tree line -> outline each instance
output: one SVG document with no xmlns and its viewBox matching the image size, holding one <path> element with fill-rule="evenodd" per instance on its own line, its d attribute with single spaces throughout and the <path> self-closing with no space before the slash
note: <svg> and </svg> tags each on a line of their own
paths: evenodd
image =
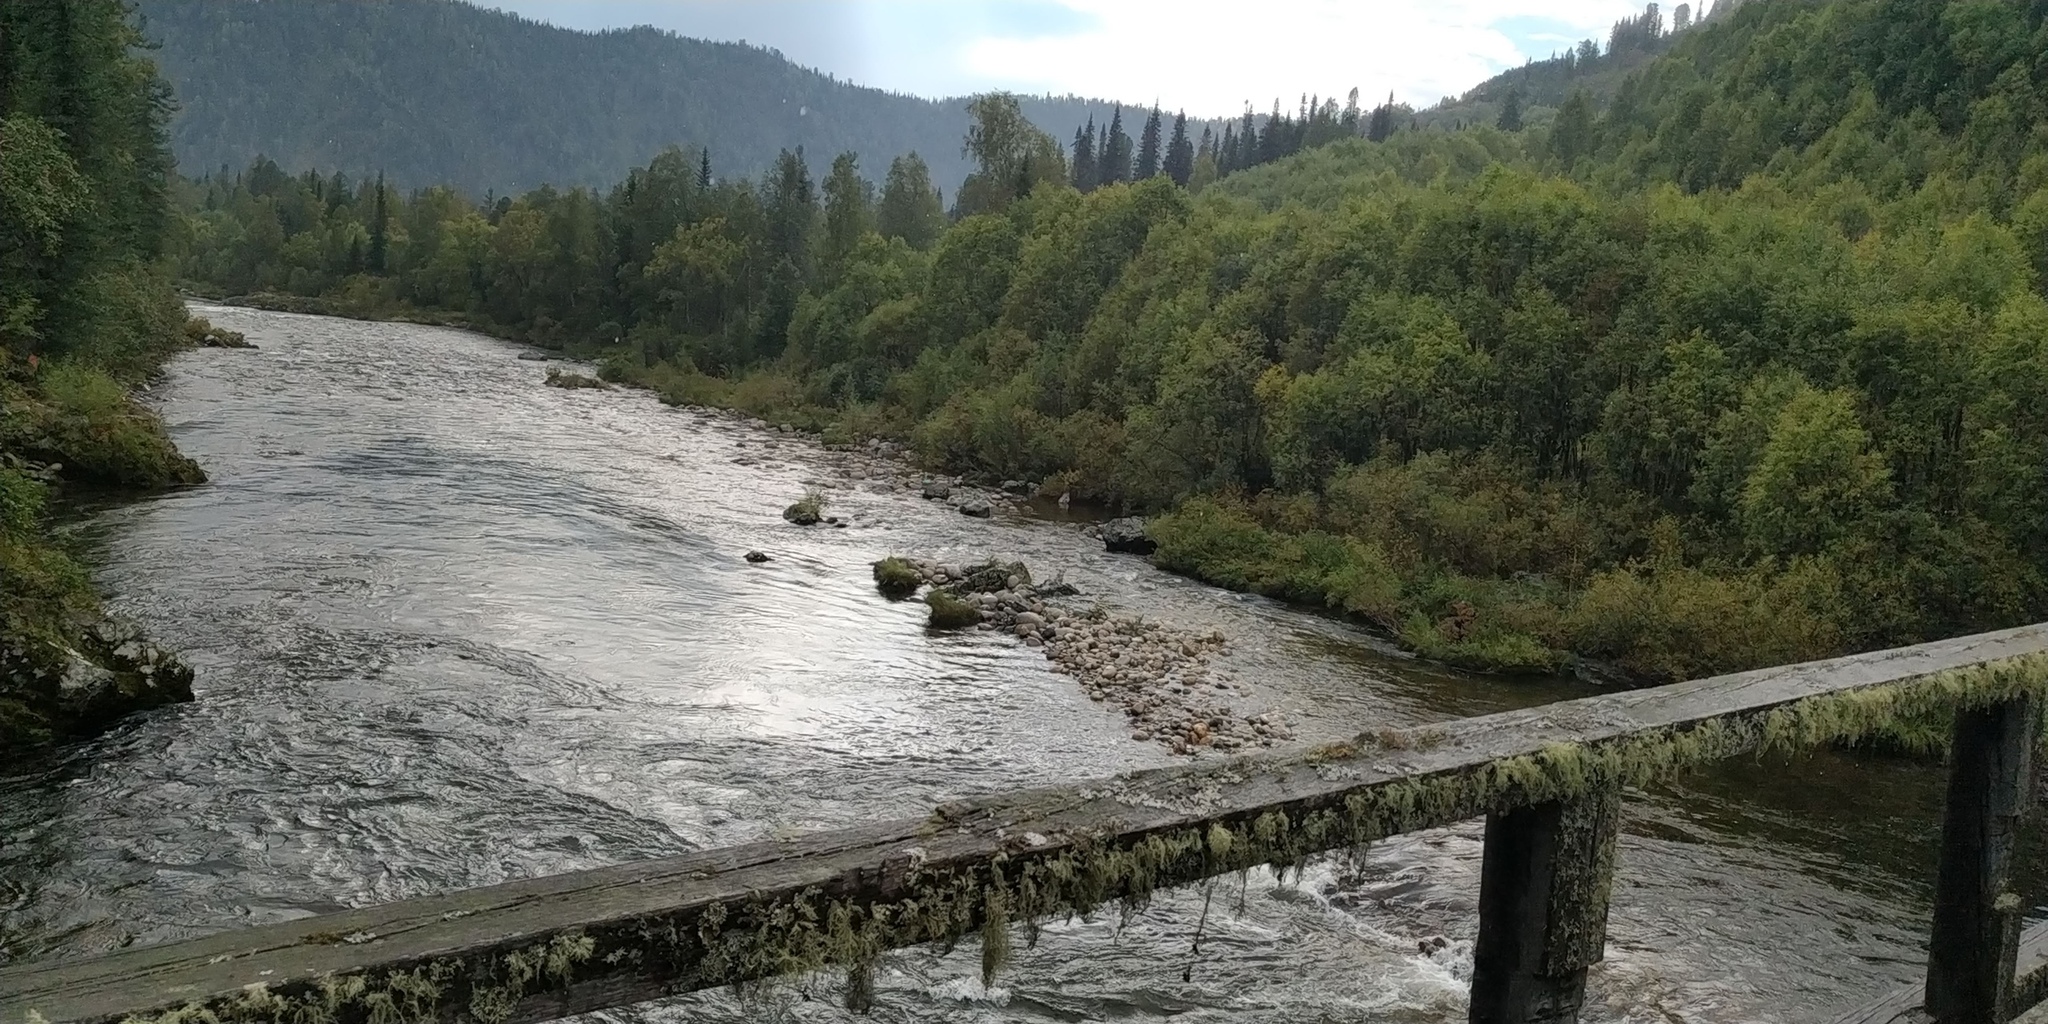
<svg viewBox="0 0 2048 1024">
<path fill-rule="evenodd" d="M 0 6 L 0 748 L 11 752 L 104 726 L 134 708 L 189 697 L 190 672 L 109 627 L 87 574 L 49 527 L 45 509 L 55 486 L 145 488 L 197 482 L 200 469 L 173 449 L 156 418 L 130 401 L 125 387 L 149 373 L 187 338 L 187 318 L 161 261 L 166 244 L 184 222 L 168 203 L 174 167 L 163 138 L 170 101 L 121 0 L 13 0 Z"/>
<path fill-rule="evenodd" d="M 188 185 L 180 270 L 221 293 L 278 292 L 349 312 L 443 311 L 542 345 L 593 347 L 610 377 L 650 387 L 668 401 L 732 405 L 842 439 L 906 436 L 927 463 L 1154 513 L 1161 564 L 1217 582 L 1334 607 L 1376 623 L 1416 650 L 1463 665 L 1547 672 L 1586 656 L 1651 680 L 1828 655 L 2042 618 L 2048 611 L 2048 418 L 2048 146 L 2037 56 L 2048 51 L 2048 3 L 1837 2 L 1752 4 L 1691 31 L 1627 78 L 1604 108 L 1581 92 L 1544 125 L 1371 132 L 1374 114 L 1321 101 L 1193 149 L 1186 184 L 1166 169 L 1177 140 L 1158 116 L 1158 173 L 1147 175 L 1141 127 L 1126 180 L 1114 180 L 1130 142 L 1117 117 L 1093 138 L 1094 177 L 1003 95 L 976 98 L 964 150 L 974 167 L 949 214 L 914 155 L 892 161 L 878 190 L 848 152 L 815 179 L 806 154 L 788 150 L 760 181 L 713 180 L 699 154 L 668 151 L 605 192 L 548 189 L 478 204 L 444 188 L 408 192 L 259 165 Z M 1204 159 L 1265 144 L 1275 123 L 1340 134 L 1196 189 Z"/>
</svg>

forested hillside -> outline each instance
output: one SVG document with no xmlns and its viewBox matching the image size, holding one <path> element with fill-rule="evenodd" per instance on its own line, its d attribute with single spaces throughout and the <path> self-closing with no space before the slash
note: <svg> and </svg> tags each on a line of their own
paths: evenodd
<svg viewBox="0 0 2048 1024">
<path fill-rule="evenodd" d="M 150 63 L 134 54 L 135 35 L 122 0 L 11 0 L 0 7 L 0 749 L 11 753 L 50 739 L 95 730 L 135 708 L 190 698 L 190 672 L 134 638 L 108 628 L 86 574 L 49 532 L 43 511 L 54 485 L 155 489 L 204 479 L 198 467 L 172 449 L 156 418 L 130 401 L 124 387 L 150 372 L 188 336 L 188 320 L 160 262 L 166 236 L 184 225 L 167 201 L 172 165 L 161 136 L 168 98 Z"/>
<path fill-rule="evenodd" d="M 604 193 L 547 189 L 483 208 L 448 190 L 413 195 L 264 168 L 195 187 L 184 273 L 225 292 L 288 291 L 369 316 L 440 310 L 543 345 L 599 345 L 610 376 L 655 388 L 668 400 L 736 405 L 839 437 L 907 435 L 928 463 L 1153 511 L 1159 563 L 1218 583 L 1328 605 L 1377 624 L 1417 651 L 1462 664 L 1545 672 L 1583 656 L 1651 680 L 1897 644 L 2048 616 L 2048 169 L 2048 0 L 1767 0 L 1690 30 L 1621 82 L 1607 108 L 1574 91 L 1547 125 L 1369 132 L 1233 174 L 1196 194 L 1167 174 L 1078 191 L 1054 144 L 1001 96 L 977 104 L 974 181 L 947 225 L 915 163 L 891 166 L 878 202 L 855 160 L 785 155 L 761 182 L 703 181 L 685 154 L 668 154 Z"/>
<path fill-rule="evenodd" d="M 958 143 L 967 126 L 966 99 L 923 99 L 864 88 L 791 63 L 773 51 L 740 44 L 695 40 L 647 28 L 593 34 L 566 30 L 455 0 L 289 0 L 138 0 L 148 34 L 162 44 L 154 56 L 175 90 L 179 106 L 170 137 L 180 166 L 193 175 L 267 156 L 288 167 L 386 174 L 406 188 L 445 184 L 475 193 L 515 194 L 542 184 L 599 186 L 612 183 L 668 145 L 709 150 L 719 177 L 751 177 L 769 169 L 780 149 L 801 147 L 819 157 L 851 149 L 877 161 L 918 151 L 948 196 L 968 171 Z M 1025 113 L 1062 137 L 1092 114 L 1108 120 L 1109 105 L 1072 99 L 1025 100 Z"/>
</svg>

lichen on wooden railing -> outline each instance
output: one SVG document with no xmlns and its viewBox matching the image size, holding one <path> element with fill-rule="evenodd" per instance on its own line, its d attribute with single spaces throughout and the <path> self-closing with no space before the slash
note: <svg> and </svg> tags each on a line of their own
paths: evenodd
<svg viewBox="0 0 2048 1024">
<path fill-rule="evenodd" d="M 1317 854 L 1513 808 L 1577 800 L 1732 757 L 1851 743 L 1899 718 L 1998 705 L 2048 690 L 2048 629 L 2029 628 L 1894 651 L 1599 697 L 1404 730 L 1379 730 L 1290 754 L 1243 758 L 946 805 L 927 818 L 468 891 L 87 961 L 0 969 L 0 1023 L 40 1016 L 87 1024 L 424 1024 L 457 1019 L 512 1024 L 697 990 L 844 967 L 843 997 L 857 1008 L 873 999 L 872 965 L 888 949 L 980 936 L 984 980 L 992 980 L 1009 955 L 1015 927 L 1035 942 L 1037 923 L 1061 915 L 1135 910 L 1160 888 L 1267 866 L 1290 868 Z M 1604 912 L 1609 871 L 1573 874 L 1571 901 Z M 1596 948 L 1563 950 L 1560 964 L 1597 961 Z"/>
</svg>

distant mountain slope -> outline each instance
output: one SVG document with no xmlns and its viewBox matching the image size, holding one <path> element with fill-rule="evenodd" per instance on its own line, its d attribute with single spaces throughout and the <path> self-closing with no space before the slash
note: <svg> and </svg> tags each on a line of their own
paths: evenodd
<svg viewBox="0 0 2048 1024">
<path fill-rule="evenodd" d="M 868 176 L 878 180 L 892 157 L 915 149 L 949 196 L 969 170 L 959 151 L 967 120 L 962 100 L 928 100 L 860 87 L 791 63 L 770 49 L 690 39 L 647 28 L 593 34 L 566 30 L 452 0 L 139 0 L 146 33 L 162 45 L 154 58 L 176 91 L 180 110 L 172 125 L 172 145 L 185 174 L 245 165 L 260 152 L 286 167 L 388 173 L 400 185 L 454 184 L 473 192 L 513 193 L 543 184 L 612 184 L 667 145 L 709 146 L 717 175 L 759 174 L 783 147 L 803 146 L 818 174 L 838 151 L 858 151 Z M 1027 100 L 1026 113 L 1060 139 L 1105 104 L 1074 99 Z"/>
</svg>

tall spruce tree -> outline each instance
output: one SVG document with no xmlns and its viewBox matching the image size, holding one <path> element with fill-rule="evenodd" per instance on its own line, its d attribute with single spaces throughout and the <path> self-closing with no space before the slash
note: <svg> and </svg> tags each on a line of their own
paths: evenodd
<svg viewBox="0 0 2048 1024">
<path fill-rule="evenodd" d="M 1391 91 L 1387 101 L 1373 110 L 1368 123 L 1366 134 L 1368 140 L 1376 143 L 1383 142 L 1394 133 L 1394 99 Z"/>
<path fill-rule="evenodd" d="M 701 157 L 697 180 L 699 190 L 708 190 L 713 182 L 711 164 L 708 146 L 701 151 Z"/>
<path fill-rule="evenodd" d="M 786 343 L 788 327 L 800 297 L 813 277 L 812 242 L 818 215 L 815 191 L 801 147 L 782 151 L 766 184 L 762 213 L 765 219 L 766 251 L 769 268 L 761 318 L 755 341 L 755 358 L 772 358 L 780 355 Z"/>
<path fill-rule="evenodd" d="M 387 205 L 385 175 L 380 171 L 375 186 L 367 259 L 367 269 L 374 274 L 387 273 L 389 216 Z"/>
<path fill-rule="evenodd" d="M 823 183 L 825 232 L 824 241 L 827 275 L 836 278 L 864 235 L 874 227 L 874 197 L 872 185 L 860 175 L 857 154 L 847 151 L 836 157 L 829 174 Z"/>
<path fill-rule="evenodd" d="M 946 224 L 943 203 L 931 181 L 928 166 L 919 154 L 912 152 L 892 161 L 876 212 L 876 228 L 884 237 L 901 239 L 914 249 L 928 249 L 936 240 Z"/>
<path fill-rule="evenodd" d="M 1495 126 L 1502 131 L 1512 133 L 1521 131 L 1523 127 L 1522 101 L 1519 90 L 1510 90 L 1503 101 L 1502 108 Z"/>
<path fill-rule="evenodd" d="M 1075 189 L 1084 193 L 1093 191 L 1099 183 L 1096 147 L 1096 128 L 1091 114 L 1083 128 L 1077 129 L 1074 143 L 1071 173 L 1071 183 Z"/>
<path fill-rule="evenodd" d="M 1186 187 L 1192 174 L 1195 158 L 1195 147 L 1188 135 L 1186 114 L 1181 110 L 1176 116 L 1171 137 L 1166 149 L 1164 173 L 1179 186 Z"/>
<path fill-rule="evenodd" d="M 1134 180 L 1143 180 L 1158 176 L 1162 168 L 1162 119 L 1160 110 L 1156 105 L 1150 112 L 1141 132 Z"/>
<path fill-rule="evenodd" d="M 1114 109 L 1112 120 L 1097 153 L 1098 172 L 1097 177 L 1099 184 L 1106 185 L 1128 181 L 1131 175 L 1132 141 L 1124 129 L 1121 120 L 1121 105 Z"/>
</svg>

